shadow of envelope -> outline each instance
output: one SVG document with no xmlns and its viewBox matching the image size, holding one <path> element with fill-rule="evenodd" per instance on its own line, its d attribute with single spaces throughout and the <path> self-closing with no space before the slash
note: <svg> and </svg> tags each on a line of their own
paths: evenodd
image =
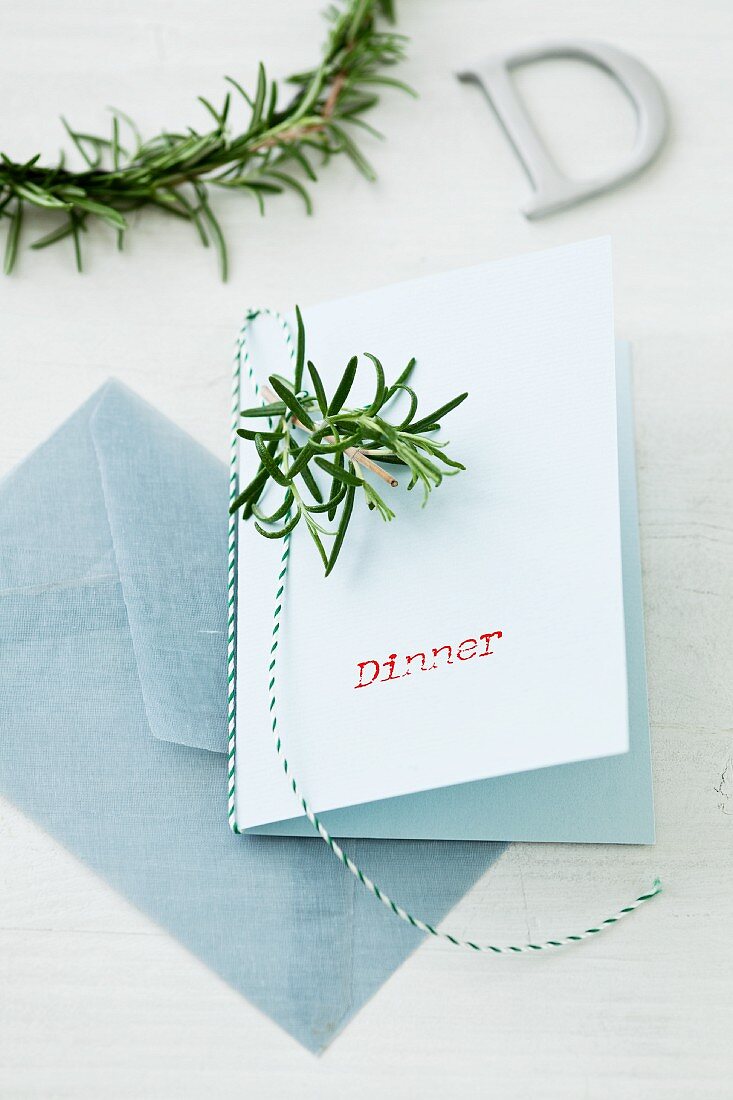
<svg viewBox="0 0 733 1100">
<path fill-rule="evenodd" d="M 349 876 L 317 838 L 233 836 L 226 823 L 225 707 L 226 471 L 209 453 L 120 384 L 110 381 L 0 485 L 0 738 L 0 791 L 310 1050 L 321 1050 L 423 939 L 420 933 L 397 921 Z M 412 910 L 438 919 L 455 904 L 505 848 L 491 843 L 355 840 L 348 849 L 365 869 Z"/>
</svg>

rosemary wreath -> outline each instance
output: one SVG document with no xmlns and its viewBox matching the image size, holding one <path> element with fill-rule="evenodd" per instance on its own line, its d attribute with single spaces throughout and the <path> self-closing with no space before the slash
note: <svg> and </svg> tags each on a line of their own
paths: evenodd
<svg viewBox="0 0 733 1100">
<path fill-rule="evenodd" d="M 376 356 L 365 352 L 376 373 L 376 393 L 368 406 L 346 406 L 358 369 L 358 356 L 351 357 L 330 400 L 315 364 L 307 362 L 313 394 L 302 388 L 305 359 L 305 333 L 301 312 L 296 306 L 297 340 L 293 381 L 274 373 L 262 393 L 268 403 L 241 411 L 241 418 L 268 420 L 266 429 L 239 428 L 238 436 L 254 444 L 260 462 L 254 478 L 231 503 L 230 514 L 242 509 L 243 519 L 254 517 L 255 528 L 266 538 L 285 538 L 303 521 L 319 553 L 327 575 L 333 570 L 352 517 L 357 492 L 386 522 L 396 515 L 364 474 L 368 471 L 394 488 L 399 482 L 382 465 L 406 467 L 410 475 L 408 490 L 421 486 L 424 505 L 445 476 L 455 475 L 466 467 L 445 454 L 446 445 L 433 437 L 443 418 L 467 398 L 464 392 L 428 414 L 416 419 L 419 398 L 408 384 L 417 362 L 413 357 L 395 382 L 388 386 L 382 364 Z M 267 488 L 272 482 L 285 491 L 276 509 L 267 511 L 259 504 Z M 403 393 L 409 407 L 395 424 L 386 420 L 387 406 Z M 326 474 L 331 484 L 325 495 L 320 482 Z M 331 529 L 324 527 L 321 516 L 337 526 Z M 323 538 L 334 539 L 327 553 Z"/>
<path fill-rule="evenodd" d="M 394 22 L 393 0 L 350 0 L 342 7 L 331 6 L 325 15 L 331 25 L 319 66 L 291 76 L 286 82 L 296 90 L 283 107 L 279 105 L 279 87 L 260 64 L 256 89 L 251 96 L 234 78 L 226 77 L 231 88 L 218 111 L 205 97 L 198 98 L 216 123 L 210 132 L 163 133 L 144 141 L 133 121 L 121 111 L 113 110 L 110 137 L 80 132 L 62 120 L 70 139 L 87 166 L 79 172 L 66 168 L 63 153 L 57 166 L 43 167 L 39 155 L 21 164 L 0 153 L 0 219 L 8 222 L 4 268 L 9 275 L 17 261 L 26 204 L 62 217 L 60 224 L 30 246 L 39 250 L 71 237 L 78 270 L 82 268 L 81 237 L 91 221 L 103 222 L 115 229 L 120 249 L 129 226 L 125 215 L 149 205 L 192 223 L 205 247 L 212 243 L 218 251 L 222 278 L 226 280 L 228 265 L 226 242 L 209 200 L 212 186 L 253 195 L 263 213 L 265 197 L 290 189 L 301 197 L 309 214 L 312 208 L 307 181 L 316 182 L 315 159 L 325 164 L 334 154 L 345 153 L 368 179 L 374 179 L 374 171 L 354 140 L 352 129 L 358 127 L 381 137 L 361 116 L 378 103 L 380 86 L 398 87 L 414 95 L 411 88 L 383 72 L 404 58 L 405 37 L 378 28 L 378 14 Z M 230 124 L 233 96 L 241 98 L 250 114 L 245 130 L 234 134 Z"/>
</svg>

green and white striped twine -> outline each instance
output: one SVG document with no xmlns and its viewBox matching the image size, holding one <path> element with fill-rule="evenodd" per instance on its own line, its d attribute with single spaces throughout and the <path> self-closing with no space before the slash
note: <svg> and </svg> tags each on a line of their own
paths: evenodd
<svg viewBox="0 0 733 1100">
<path fill-rule="evenodd" d="M 277 656 L 280 645 L 280 627 L 291 548 L 289 534 L 283 540 L 274 605 L 272 639 L 268 672 L 269 711 L 276 750 L 293 792 L 310 824 L 339 860 L 369 892 L 397 917 L 425 933 L 471 951 L 494 954 L 534 953 L 566 946 L 588 939 L 613 925 L 662 891 L 661 881 L 656 878 L 651 889 L 598 924 L 579 933 L 537 943 L 510 945 L 481 944 L 452 935 L 411 914 L 393 900 L 357 866 L 343 850 L 310 806 L 291 771 L 278 728 L 277 705 Z M 236 789 L 235 772 L 236 736 L 236 585 L 238 515 L 230 515 L 229 530 L 228 584 L 228 818 L 233 832 L 239 833 L 236 817 Z M 243 367 L 255 395 L 259 398 L 260 391 L 250 358 L 247 337 L 250 325 L 258 316 L 269 316 L 280 325 L 292 362 L 296 356 L 289 325 L 282 315 L 266 307 L 247 311 L 236 342 L 234 362 L 230 480 L 230 503 L 238 495 L 238 438 L 235 432 L 239 424 L 241 375 Z"/>
</svg>

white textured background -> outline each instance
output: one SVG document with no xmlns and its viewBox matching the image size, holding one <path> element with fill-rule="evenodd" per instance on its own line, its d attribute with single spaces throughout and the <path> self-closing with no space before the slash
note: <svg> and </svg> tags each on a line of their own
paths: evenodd
<svg viewBox="0 0 733 1100">
<path fill-rule="evenodd" d="M 408 961 L 320 1059 L 314 1059 L 14 810 L 0 805 L 0 1096 L 5 1097 L 362 1097 L 379 1091 L 391 1097 L 733 1097 L 733 769 L 731 571 L 733 516 L 731 254 L 733 10 L 728 0 L 563 0 L 490 3 L 485 0 L 400 0 L 401 27 L 413 40 L 403 75 L 422 92 L 419 103 L 389 93 L 376 120 L 389 140 L 368 145 L 380 182 L 369 186 L 347 164 L 334 163 L 316 187 L 316 216 L 306 220 L 295 196 L 275 197 L 264 221 L 244 197 L 218 201 L 233 253 L 231 282 L 219 285 L 213 254 L 202 251 L 190 227 L 144 213 L 121 257 L 104 231 L 91 238 L 85 276 L 75 275 L 68 246 L 22 256 L 17 275 L 0 283 L 0 474 L 19 461 L 108 376 L 117 375 L 224 458 L 226 451 L 230 351 L 241 309 L 253 300 L 283 307 L 326 299 L 391 281 L 608 232 L 614 237 L 618 333 L 633 340 L 650 691 L 659 839 L 655 850 L 515 845 L 451 916 L 452 929 L 497 940 L 561 933 L 613 910 L 658 872 L 666 882 L 665 895 L 610 935 L 561 955 L 523 959 L 479 959 L 430 942 Z M 112 2 L 25 0 L 0 12 L 1 147 L 17 159 L 42 150 L 51 157 L 62 141 L 59 111 L 84 129 L 104 126 L 106 104 L 123 107 L 150 133 L 204 119 L 195 94 L 217 98 L 226 72 L 251 85 L 260 56 L 276 76 L 314 62 L 322 34 L 317 2 L 196 0 Z M 564 34 L 604 39 L 644 58 L 668 90 L 673 136 L 659 163 L 631 186 L 574 210 L 531 225 L 516 212 L 527 184 L 479 91 L 457 84 L 451 72 L 496 48 Z M 577 63 L 557 62 L 522 72 L 517 79 L 562 164 L 583 173 L 612 162 L 634 135 L 631 109 L 603 75 Z"/>
</svg>

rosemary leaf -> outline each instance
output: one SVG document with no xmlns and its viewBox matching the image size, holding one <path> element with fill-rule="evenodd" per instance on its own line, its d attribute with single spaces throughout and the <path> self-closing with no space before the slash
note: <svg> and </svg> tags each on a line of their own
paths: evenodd
<svg viewBox="0 0 733 1100">
<path fill-rule="evenodd" d="M 17 201 L 14 213 L 10 217 L 10 224 L 7 236 L 4 263 L 4 268 L 5 274 L 10 274 L 14 267 L 16 261 L 22 226 L 23 216 L 23 201 L 19 198 Z"/>
<path fill-rule="evenodd" d="M 384 402 L 386 395 L 386 391 L 384 371 L 381 362 L 375 356 L 366 351 L 365 356 L 371 360 L 374 365 L 377 375 L 377 383 L 375 395 L 371 404 L 366 411 L 366 416 L 373 416 L 380 410 Z"/>
<path fill-rule="evenodd" d="M 252 498 L 258 499 L 261 491 L 267 481 L 268 471 L 261 465 L 258 473 L 246 487 L 232 502 L 229 509 L 230 514 L 234 513 L 244 504 Z"/>
<path fill-rule="evenodd" d="M 295 418 L 299 420 L 306 429 L 313 430 L 315 426 L 309 414 L 298 399 L 298 397 L 280 379 L 277 375 L 270 375 L 269 382 L 273 389 L 283 401 Z"/>
<path fill-rule="evenodd" d="M 328 415 L 333 416 L 340 411 L 351 389 L 356 372 L 359 359 L 355 356 L 349 360 L 332 400 L 328 408 Z"/>
<path fill-rule="evenodd" d="M 267 405 L 261 405 L 245 409 L 240 412 L 240 417 L 247 418 L 267 417 L 271 418 L 284 415 L 286 411 L 285 403 L 279 402 L 277 403 L 271 403 Z"/>
<path fill-rule="evenodd" d="M 272 513 L 268 515 L 264 513 L 254 504 L 252 508 L 252 512 L 257 519 L 264 523 L 273 523 L 278 521 L 287 515 L 293 503 L 294 495 L 292 490 L 288 489 L 280 506 Z"/>
<path fill-rule="evenodd" d="M 313 497 L 319 504 L 323 502 L 323 496 L 320 488 L 312 472 L 307 465 L 300 472 L 300 476 Z"/>
<path fill-rule="evenodd" d="M 419 421 L 412 424 L 410 427 L 410 432 L 418 432 L 426 430 L 428 426 L 432 425 L 448 413 L 460 405 L 468 395 L 466 391 Z"/>
<path fill-rule="evenodd" d="M 316 456 L 315 462 L 325 471 L 332 474 L 331 475 L 337 480 L 351 487 L 359 487 L 362 483 L 362 479 L 346 470 L 327 460 Z"/>
<path fill-rule="evenodd" d="M 254 525 L 258 532 L 267 538 L 273 539 L 282 538 L 291 533 L 297 525 L 303 514 L 299 509 L 280 529 L 269 530 L 263 527 L 256 519 Z"/>
<path fill-rule="evenodd" d="M 256 434 L 254 441 L 261 463 L 275 482 L 285 488 L 288 488 L 288 479 L 276 462 L 271 456 L 260 435 Z"/>
<path fill-rule="evenodd" d="M 346 500 L 342 512 L 338 530 L 331 552 L 326 569 L 326 577 L 331 573 L 335 565 L 345 538 L 346 531 L 352 514 L 355 496 L 355 486 L 350 486 L 347 491 L 346 496 Z"/>
<path fill-rule="evenodd" d="M 314 505 L 306 506 L 308 512 L 313 513 L 328 513 L 328 518 L 332 519 L 335 514 L 335 510 L 338 505 L 343 499 L 348 491 L 346 486 L 342 484 L 337 488 L 337 492 L 330 497 L 328 501 Z"/>
<path fill-rule="evenodd" d="M 416 364 L 416 359 L 412 358 L 408 363 L 405 369 L 394 383 L 388 388 L 387 395 L 385 400 L 389 400 L 401 386 L 404 386 L 409 380 Z"/>
<path fill-rule="evenodd" d="M 319 374 L 314 364 L 309 359 L 308 364 L 308 370 L 313 384 L 314 390 L 318 405 L 323 416 L 328 415 L 328 404 L 323 384 Z"/>
<path fill-rule="evenodd" d="M 237 430 L 237 435 L 249 441 L 254 442 L 257 436 L 264 440 L 271 440 L 280 439 L 283 434 L 281 431 L 275 431 L 271 432 L 261 431 L 256 432 L 248 429 L 241 428 Z"/>
<path fill-rule="evenodd" d="M 295 310 L 297 330 L 296 352 L 294 378 L 294 387 L 296 392 L 299 392 L 302 386 L 302 382 L 303 368 L 305 356 L 305 338 L 304 327 L 301 312 L 297 304 Z"/>
</svg>

